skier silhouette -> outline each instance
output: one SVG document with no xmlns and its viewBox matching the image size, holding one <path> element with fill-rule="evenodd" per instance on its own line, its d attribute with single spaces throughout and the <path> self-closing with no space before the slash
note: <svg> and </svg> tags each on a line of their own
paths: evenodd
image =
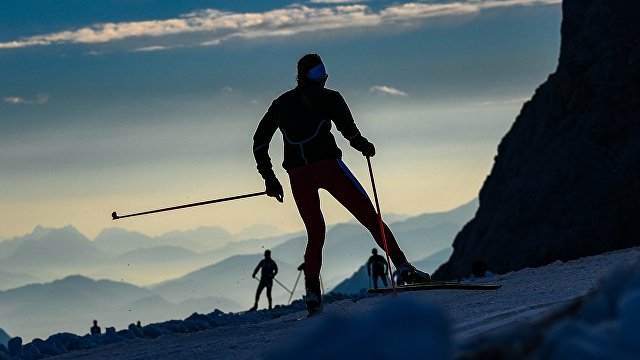
<svg viewBox="0 0 640 360">
<path fill-rule="evenodd" d="M 378 277 L 380 277 L 385 288 L 387 285 L 387 281 L 388 267 L 385 258 L 377 253 L 377 249 L 373 248 L 372 250 L 372 254 L 369 258 L 367 264 L 367 272 L 370 278 L 373 272 L 373 285 L 374 289 L 378 289 Z"/>
<path fill-rule="evenodd" d="M 98 324 L 97 320 L 93 320 L 93 325 L 90 329 L 91 336 L 92 335 L 97 335 L 101 334 L 101 329 L 98 325 Z"/>
<path fill-rule="evenodd" d="M 275 276 L 278 272 L 278 268 L 274 260 L 271 259 L 271 251 L 267 249 L 264 253 L 264 259 L 260 261 L 253 272 L 252 276 L 254 279 L 257 273 L 261 268 L 261 276 L 259 280 L 259 284 L 256 293 L 254 306 L 248 311 L 253 311 L 257 310 L 259 298 L 264 288 L 266 288 L 266 293 L 268 301 L 268 308 L 272 310 L 272 299 L 271 292 L 273 284 L 273 280 Z"/>
<path fill-rule="evenodd" d="M 375 156 L 375 147 L 360 132 L 345 101 L 339 92 L 324 88 L 328 76 L 320 56 L 316 54 L 306 54 L 297 63 L 297 86 L 275 99 L 259 123 L 253 138 L 253 152 L 259 172 L 264 180 L 267 194 L 283 203 L 284 191 L 272 168 L 272 163 L 268 153 L 269 144 L 276 130 L 280 130 L 284 140 L 284 160 L 282 165 L 288 173 L 293 196 L 307 232 L 308 240 L 304 256 L 304 266 L 307 309 L 311 315 L 322 310 L 320 283 L 319 279 L 326 228 L 320 205 L 318 189 L 325 189 L 346 208 L 363 225 L 369 230 L 378 245 L 384 248 L 376 211 L 365 191 L 341 159 L 342 154 L 331 132 L 332 123 L 349 142 L 351 146 L 367 157 Z M 384 224 L 384 229 L 390 258 L 406 282 L 425 282 L 430 280 L 429 275 L 416 269 L 407 260 L 388 227 Z"/>
</svg>

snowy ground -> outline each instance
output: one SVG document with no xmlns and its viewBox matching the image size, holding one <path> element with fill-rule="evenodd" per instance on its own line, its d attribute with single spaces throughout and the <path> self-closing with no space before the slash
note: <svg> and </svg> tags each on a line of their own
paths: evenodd
<svg viewBox="0 0 640 360">
<path fill-rule="evenodd" d="M 317 359 L 336 358 L 398 358 L 402 356 L 413 358 L 445 359 L 473 354 L 484 354 L 491 358 L 507 357 L 510 353 L 519 359 L 524 354 L 543 359 L 587 358 L 640 359 L 640 331 L 640 248 L 634 248 L 563 263 L 557 262 L 545 267 L 528 269 L 503 275 L 496 275 L 476 281 L 502 284 L 502 288 L 495 291 L 434 291 L 402 293 L 396 298 L 386 295 L 366 298 L 356 302 L 345 300 L 328 305 L 321 316 L 297 321 L 305 312 L 292 314 L 253 325 L 225 326 L 200 332 L 160 336 L 154 339 L 137 339 L 54 357 L 49 359 L 199 359 L 220 358 L 224 359 L 295 358 Z"/>
</svg>

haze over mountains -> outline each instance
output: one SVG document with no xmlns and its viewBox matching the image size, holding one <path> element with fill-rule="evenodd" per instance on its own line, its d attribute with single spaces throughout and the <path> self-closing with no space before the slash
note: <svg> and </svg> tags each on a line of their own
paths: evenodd
<svg viewBox="0 0 640 360">
<path fill-rule="evenodd" d="M 172 232 L 156 237 L 150 237 L 141 233 L 114 228 L 103 230 L 93 242 L 80 233 L 72 226 L 56 229 L 48 229 L 38 226 L 32 233 L 0 243 L 0 279 L 8 278 L 12 280 L 0 282 L 0 290 L 7 289 L 37 281 L 51 281 L 68 275 L 79 274 L 93 278 L 105 278 L 117 281 L 125 281 L 140 285 L 148 285 L 181 275 L 236 254 L 255 253 L 261 252 L 262 246 L 271 246 L 287 239 L 292 235 L 275 236 L 262 239 L 242 240 L 220 228 L 203 228 L 182 232 Z M 276 229 L 263 227 L 265 233 L 278 234 Z"/>
<path fill-rule="evenodd" d="M 28 285 L 18 288 L 0 292 L 0 317 L 3 327 L 14 336 L 20 336 L 28 340 L 36 337 L 45 338 L 49 335 L 62 331 L 83 334 L 87 333 L 93 319 L 97 319 L 102 327 L 112 326 L 120 329 L 138 321 L 145 323 L 153 322 L 165 319 L 183 318 L 195 312 L 207 312 L 215 308 L 224 308 L 235 311 L 241 309 L 238 304 L 228 300 L 209 296 L 182 302 L 169 302 L 150 290 L 126 283 L 107 280 L 94 280 L 81 276 L 75 275 L 49 283 Z"/>
<path fill-rule="evenodd" d="M 278 280 L 285 286 L 274 284 L 273 292 L 274 304 L 287 303 L 293 286 L 299 274 L 297 268 L 302 262 L 306 239 L 305 233 L 282 234 L 273 228 L 263 226 L 250 229 L 241 236 L 256 235 L 256 231 L 277 236 L 244 240 L 219 228 L 199 228 L 191 231 L 173 232 L 156 237 L 114 228 L 104 230 L 92 242 L 70 225 L 60 229 L 35 228 L 31 234 L 0 242 L 0 318 L 4 329 L 14 336 L 21 336 L 26 340 L 37 337 L 45 337 L 56 331 L 66 331 L 83 334 L 92 320 L 96 319 L 105 326 L 124 327 L 139 320 L 144 323 L 185 317 L 194 312 L 206 313 L 216 308 L 226 312 L 243 310 L 252 305 L 257 281 L 250 276 L 266 249 L 271 249 L 279 268 Z M 478 204 L 474 201 L 447 212 L 428 214 L 408 218 L 390 214 L 389 219 L 403 219 L 390 225 L 410 260 L 430 272 L 446 259 L 441 254 L 448 254 L 454 235 L 475 214 Z M 365 228 L 356 223 L 342 223 L 330 227 L 327 236 L 322 273 L 324 288 L 327 292 L 358 271 L 367 260 L 375 244 Z M 303 295 L 302 280 L 296 288 L 294 299 Z M 259 307 L 266 307 L 264 294 Z M 435 263 L 420 263 L 426 258 Z"/>
</svg>

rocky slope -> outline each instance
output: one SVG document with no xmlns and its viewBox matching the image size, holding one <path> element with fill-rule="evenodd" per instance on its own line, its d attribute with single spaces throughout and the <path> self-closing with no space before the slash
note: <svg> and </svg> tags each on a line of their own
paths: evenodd
<svg viewBox="0 0 640 360">
<path fill-rule="evenodd" d="M 562 42 L 557 70 L 536 91 L 532 99 L 524 105 L 519 116 L 500 144 L 493 168 L 480 193 L 480 206 L 475 218 L 464 227 L 453 242 L 454 251 L 449 261 L 435 272 L 435 278 L 460 278 L 470 274 L 472 261 L 479 259 L 487 263 L 489 270 L 499 273 L 547 264 L 557 260 L 567 260 L 640 244 L 640 137 L 640 27 L 636 24 L 640 16 L 640 2 L 633 0 L 564 0 L 563 5 Z"/>
</svg>

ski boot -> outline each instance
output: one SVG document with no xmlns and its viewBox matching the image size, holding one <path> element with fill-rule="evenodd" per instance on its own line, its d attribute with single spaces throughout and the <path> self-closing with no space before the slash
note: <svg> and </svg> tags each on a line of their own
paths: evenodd
<svg viewBox="0 0 640 360">
<path fill-rule="evenodd" d="M 309 317 L 322 312 L 323 308 L 319 279 L 305 279 L 305 283 L 306 295 L 305 299 L 308 313 Z"/>
<path fill-rule="evenodd" d="M 256 311 L 258 306 L 257 302 L 255 305 L 248 310 L 249 312 Z"/>
<path fill-rule="evenodd" d="M 404 262 L 397 268 L 400 278 L 408 285 L 421 284 L 428 283 L 432 280 L 429 274 L 416 269 L 414 266 L 407 262 Z"/>
</svg>

